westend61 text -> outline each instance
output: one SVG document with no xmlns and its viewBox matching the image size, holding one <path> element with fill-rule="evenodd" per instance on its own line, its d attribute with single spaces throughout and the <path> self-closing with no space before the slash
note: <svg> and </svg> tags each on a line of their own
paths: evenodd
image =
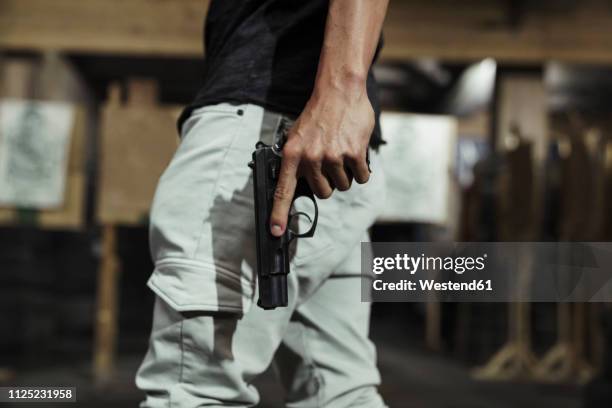
<svg viewBox="0 0 612 408">
<path fill-rule="evenodd" d="M 425 291 L 492 291 L 493 289 L 491 280 L 473 280 L 469 282 L 454 282 L 450 281 L 444 282 L 438 282 L 434 280 L 428 280 L 422 279 L 417 282 L 405 279 L 397 282 L 385 282 L 379 279 L 373 281 L 373 289 L 376 291 L 414 291 L 418 290 Z"/>
</svg>

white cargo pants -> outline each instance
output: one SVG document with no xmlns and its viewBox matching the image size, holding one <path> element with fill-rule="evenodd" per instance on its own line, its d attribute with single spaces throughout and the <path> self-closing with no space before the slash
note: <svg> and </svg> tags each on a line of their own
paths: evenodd
<svg viewBox="0 0 612 408">
<path fill-rule="evenodd" d="M 376 364 L 375 349 L 368 337 L 370 305 L 360 301 L 360 242 L 368 240 L 367 230 L 378 213 L 384 196 L 383 175 L 374 153 L 371 158 L 372 175 L 369 184 L 352 186 L 348 192 L 335 192 L 329 200 L 319 200 L 319 222 L 314 237 L 297 240 L 289 277 L 289 307 L 263 311 L 254 304 L 256 297 L 254 214 L 251 169 L 247 166 L 257 141 L 272 143 L 277 136 L 282 116 L 254 105 L 219 104 L 198 109 L 184 125 L 181 143 L 172 161 L 160 179 L 151 211 L 150 243 L 155 269 L 148 283 L 157 296 L 149 349 L 137 375 L 137 386 L 147 394 L 140 407 L 247 407 L 256 405 L 260 399 L 252 380 L 274 362 L 286 393 L 286 406 L 294 407 L 384 407 L 376 388 L 380 380 Z"/>
</svg>

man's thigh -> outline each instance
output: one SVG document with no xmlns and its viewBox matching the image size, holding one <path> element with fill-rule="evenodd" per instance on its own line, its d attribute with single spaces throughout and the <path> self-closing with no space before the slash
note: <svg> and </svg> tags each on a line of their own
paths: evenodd
<svg viewBox="0 0 612 408">
<path fill-rule="evenodd" d="M 291 318 L 275 360 L 283 384 L 287 392 L 288 406 L 293 408 L 320 407 L 359 407 L 376 408 L 385 406 L 376 389 L 380 379 L 376 363 L 376 354 L 374 345 L 369 338 L 370 304 L 361 301 L 360 244 L 354 246 L 353 250 L 324 283 L 305 301 L 297 307 Z M 367 234 L 361 240 L 368 241 Z"/>
<path fill-rule="evenodd" d="M 372 172 L 369 183 L 362 185 L 355 184 L 348 192 L 336 192 L 330 200 L 332 217 L 323 221 L 314 239 L 328 242 L 326 249 L 316 256 L 299 263 L 292 270 L 297 276 L 299 293 L 295 310 L 286 331 L 276 359 L 282 381 L 287 391 L 288 406 L 296 408 L 309 407 L 383 407 L 384 403 L 376 390 L 380 380 L 376 362 L 375 347 L 369 338 L 370 304 L 361 301 L 361 242 L 369 242 L 367 230 L 373 223 L 384 202 L 385 190 L 384 175 L 381 171 L 378 154 L 372 153 Z M 326 279 L 312 281 L 311 276 L 324 272 Z"/>
</svg>

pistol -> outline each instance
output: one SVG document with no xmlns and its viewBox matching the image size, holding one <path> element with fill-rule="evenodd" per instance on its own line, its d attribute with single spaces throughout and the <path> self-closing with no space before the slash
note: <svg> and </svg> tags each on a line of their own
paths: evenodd
<svg viewBox="0 0 612 408">
<path fill-rule="evenodd" d="M 287 306 L 288 302 L 287 276 L 290 271 L 290 260 L 289 245 L 295 238 L 313 237 L 318 219 L 318 209 L 314 195 L 305 179 L 298 179 L 294 196 L 293 202 L 300 197 L 308 197 L 314 204 L 315 213 L 313 218 L 302 212 L 295 212 L 290 214 L 285 232 L 281 237 L 276 237 L 271 234 L 269 222 L 274 200 L 274 195 L 280 173 L 282 156 L 282 146 L 278 144 L 270 146 L 258 141 L 249 166 L 253 171 L 254 201 L 256 228 L 257 274 L 259 293 L 258 306 L 266 310 Z M 305 216 L 311 223 L 310 229 L 303 233 L 294 232 L 291 228 L 292 221 L 299 216 Z"/>
</svg>

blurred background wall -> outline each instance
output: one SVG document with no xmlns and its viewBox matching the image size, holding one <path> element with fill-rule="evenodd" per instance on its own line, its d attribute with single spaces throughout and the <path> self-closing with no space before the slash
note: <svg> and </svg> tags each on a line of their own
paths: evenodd
<svg viewBox="0 0 612 408">
<path fill-rule="evenodd" d="M 147 243 L 147 214 L 155 183 L 178 143 L 175 124 L 181 106 L 189 103 L 199 86 L 202 63 L 202 27 L 208 0 L 0 0 L 0 385 L 77 385 L 80 406 L 135 406 L 141 397 L 133 385 L 133 375 L 147 346 L 153 297 L 144 285 L 152 269 Z M 385 47 L 375 73 L 382 89 L 384 145 L 381 149 L 391 191 L 384 213 L 371 232 L 376 241 L 551 241 L 564 240 L 607 241 L 611 239 L 612 178 L 612 3 L 601 0 L 480 0 L 450 1 L 392 0 L 384 29 Z M 391 406 L 432 407 L 606 407 L 612 405 L 611 310 L 606 304 L 444 304 L 433 301 L 426 304 L 374 304 L 371 333 L 378 347 L 383 383 L 381 391 Z M 271 374 L 260 380 L 263 407 L 279 407 L 282 401 Z"/>
</svg>

